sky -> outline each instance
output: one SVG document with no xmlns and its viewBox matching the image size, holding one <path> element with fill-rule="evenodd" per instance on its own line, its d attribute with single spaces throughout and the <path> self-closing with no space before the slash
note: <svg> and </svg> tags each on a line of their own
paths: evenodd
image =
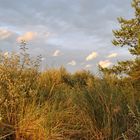
<svg viewBox="0 0 140 140">
<path fill-rule="evenodd" d="M 98 65 L 105 67 L 110 67 L 119 61 L 128 59 L 132 56 L 128 53 L 128 48 L 122 48 L 113 46 L 111 42 L 113 38 L 112 30 L 119 29 L 117 18 L 121 16 L 128 19 L 133 17 L 134 12 L 131 6 L 131 0 L 0 0 L 0 49 L 5 53 L 15 51 L 13 52 L 18 52 L 21 39 L 27 41 L 28 52 L 33 56 L 42 55 L 41 69 L 44 70 L 47 68 L 53 67 L 54 68 L 62 66 L 66 67 L 70 72 L 74 72 L 81 69 L 89 70 L 95 73 L 98 71 Z"/>
</svg>

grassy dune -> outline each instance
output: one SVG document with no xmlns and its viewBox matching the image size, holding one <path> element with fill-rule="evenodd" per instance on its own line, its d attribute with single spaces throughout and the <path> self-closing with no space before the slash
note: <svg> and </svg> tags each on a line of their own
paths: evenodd
<svg viewBox="0 0 140 140">
<path fill-rule="evenodd" d="M 87 71 L 79 71 L 73 74 L 70 73 L 63 68 L 57 69 L 50 69 L 43 72 L 40 72 L 38 68 L 39 61 L 32 61 L 26 53 L 19 56 L 15 54 L 6 57 L 1 52 L 0 59 L 0 140 L 140 140 L 140 81 L 129 78 L 118 78 L 114 75 L 107 75 L 103 74 L 100 78 Z"/>
</svg>

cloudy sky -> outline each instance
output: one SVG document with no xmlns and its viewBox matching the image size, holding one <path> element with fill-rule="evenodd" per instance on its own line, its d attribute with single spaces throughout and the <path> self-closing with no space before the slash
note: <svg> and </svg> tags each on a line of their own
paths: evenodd
<svg viewBox="0 0 140 140">
<path fill-rule="evenodd" d="M 133 15 L 133 10 L 131 7 L 131 0 L 0 0 L 0 50 L 5 51 L 3 52 L 19 51 L 19 44 L 22 39 L 25 39 L 28 43 L 29 53 L 34 56 L 42 54 L 42 69 L 49 67 L 58 67 L 63 66 L 67 68 L 71 72 L 81 69 L 86 69 L 97 73 L 97 67 L 99 63 L 103 67 L 108 67 L 112 65 L 117 61 L 126 59 L 131 58 L 126 48 L 115 47 L 110 43 L 113 37 L 112 30 L 119 28 L 119 25 L 116 18 L 122 16 L 130 19 Z"/>
</svg>

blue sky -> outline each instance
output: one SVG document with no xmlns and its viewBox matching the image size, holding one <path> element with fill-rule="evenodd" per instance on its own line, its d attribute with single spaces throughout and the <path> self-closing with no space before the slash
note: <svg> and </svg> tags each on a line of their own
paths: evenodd
<svg viewBox="0 0 140 140">
<path fill-rule="evenodd" d="M 130 19 L 133 15 L 133 10 L 131 7 L 131 0 L 1 0 L 0 7 L 0 49 L 4 51 L 4 52 L 19 51 L 19 44 L 20 40 L 25 39 L 28 43 L 29 53 L 34 56 L 42 54 L 42 69 L 49 67 L 58 67 L 63 66 L 67 68 L 71 72 L 81 69 L 86 69 L 97 73 L 97 67 L 99 63 L 103 67 L 107 67 L 111 66 L 120 60 L 129 59 L 130 55 L 128 52 L 127 48 L 114 47 L 111 43 L 113 37 L 112 32 L 113 29 L 118 29 L 119 25 L 116 18 L 122 16 Z"/>
</svg>

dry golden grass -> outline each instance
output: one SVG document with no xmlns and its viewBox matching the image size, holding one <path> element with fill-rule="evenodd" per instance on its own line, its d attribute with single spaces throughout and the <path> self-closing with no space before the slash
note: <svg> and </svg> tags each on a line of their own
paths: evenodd
<svg viewBox="0 0 140 140">
<path fill-rule="evenodd" d="M 28 55 L 23 54 L 24 58 L 14 54 L 5 58 L 1 53 L 0 60 L 0 140 L 72 140 L 136 140 L 140 139 L 140 98 L 139 93 L 140 89 L 139 85 L 139 81 L 127 79 L 127 78 L 118 79 L 115 75 L 105 75 L 102 77 L 96 77 L 88 71 L 80 71 L 74 74 L 68 73 L 64 68 L 56 69 L 50 69 L 45 72 L 39 72 L 37 62 L 30 61 Z"/>
</svg>

